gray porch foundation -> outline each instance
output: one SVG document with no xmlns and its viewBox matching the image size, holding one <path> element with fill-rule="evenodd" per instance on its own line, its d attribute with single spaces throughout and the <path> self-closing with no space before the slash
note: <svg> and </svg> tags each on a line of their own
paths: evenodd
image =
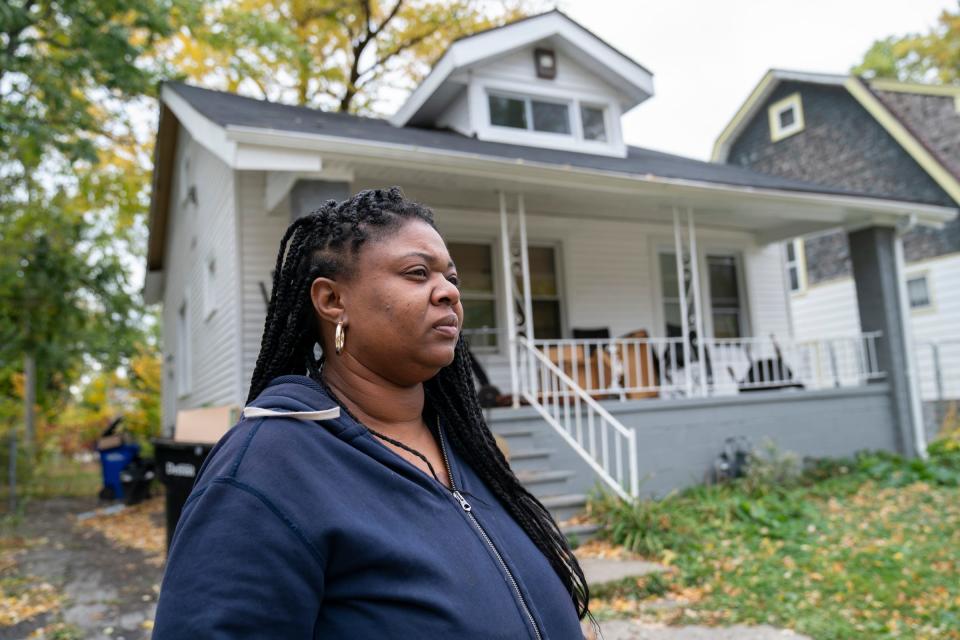
<svg viewBox="0 0 960 640">
<path fill-rule="evenodd" d="M 893 426 L 896 436 L 897 450 L 904 455 L 913 456 L 918 454 L 913 433 L 912 393 L 908 371 L 908 346 L 903 338 L 906 334 L 904 323 L 909 321 L 902 314 L 903 304 L 900 295 L 900 278 L 896 255 L 896 230 L 884 227 L 872 227 L 848 233 L 851 258 L 857 295 L 861 327 L 864 332 L 881 331 L 882 336 L 877 345 L 878 368 L 885 373 L 890 390 L 895 421 Z"/>
<path fill-rule="evenodd" d="M 702 483 L 706 480 L 728 437 L 745 436 L 754 447 L 760 447 L 768 439 L 782 452 L 792 452 L 801 457 L 833 458 L 846 457 L 862 450 L 896 451 L 899 445 L 889 385 L 882 382 L 865 386 L 817 391 L 773 391 L 703 399 L 649 400 L 603 403 L 605 407 L 625 426 L 636 430 L 641 494 L 646 497 L 661 497 L 671 491 Z M 550 453 L 541 463 L 546 468 L 573 472 L 561 485 L 553 485 L 541 495 L 586 493 L 599 482 L 595 473 L 531 407 L 516 410 L 496 409 L 487 411 L 487 418 L 493 432 L 509 434 L 522 430 L 532 432 L 532 439 L 525 446 Z M 514 466 L 523 468 L 527 461 L 520 459 Z"/>
</svg>

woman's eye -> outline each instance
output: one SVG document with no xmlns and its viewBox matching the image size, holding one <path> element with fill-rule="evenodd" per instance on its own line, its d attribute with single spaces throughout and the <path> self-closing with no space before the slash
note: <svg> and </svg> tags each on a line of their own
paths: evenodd
<svg viewBox="0 0 960 640">
<path fill-rule="evenodd" d="M 459 277 L 455 275 L 452 275 L 448 277 L 448 281 L 450 282 L 455 286 L 459 287 L 460 285 L 460 281 Z"/>
<path fill-rule="evenodd" d="M 415 268 L 408 272 L 408 274 L 419 278 L 425 278 L 427 275 L 427 269 L 420 267 L 422 268 Z"/>
</svg>

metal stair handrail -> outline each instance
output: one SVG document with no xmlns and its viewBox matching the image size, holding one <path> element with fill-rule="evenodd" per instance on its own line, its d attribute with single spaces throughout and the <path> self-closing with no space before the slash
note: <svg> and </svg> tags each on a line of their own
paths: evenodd
<svg viewBox="0 0 960 640">
<path fill-rule="evenodd" d="M 519 354 L 519 378 L 521 395 L 621 499 L 631 501 L 639 495 L 639 475 L 635 431 L 626 427 L 525 337 L 518 336 L 516 342 Z M 613 458 L 611 461 L 610 442 L 611 433 L 613 438 Z"/>
</svg>

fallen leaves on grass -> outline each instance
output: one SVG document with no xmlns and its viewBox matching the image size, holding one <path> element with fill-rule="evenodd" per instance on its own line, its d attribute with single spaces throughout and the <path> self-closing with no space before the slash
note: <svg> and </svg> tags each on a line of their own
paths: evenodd
<svg viewBox="0 0 960 640">
<path fill-rule="evenodd" d="M 78 526 L 91 528 L 99 532 L 112 542 L 125 547 L 137 549 L 149 555 L 146 562 L 154 566 L 163 565 L 166 543 L 164 526 L 156 524 L 158 514 L 163 512 L 164 502 L 161 496 L 123 510 L 114 514 L 94 516 L 78 522 Z"/>
<path fill-rule="evenodd" d="M 12 626 L 38 615 L 58 609 L 62 600 L 62 595 L 51 585 L 33 576 L 19 574 L 17 557 L 30 547 L 45 543 L 46 539 L 29 540 L 24 538 L 12 537 L 0 539 L 0 627 Z"/>
<path fill-rule="evenodd" d="M 588 558 L 603 559 L 628 560 L 643 560 L 644 558 L 638 554 L 631 552 L 621 545 L 617 545 L 605 540 L 597 539 L 592 539 L 578 546 L 575 551 L 575 555 L 579 558 L 584 559 Z"/>
</svg>

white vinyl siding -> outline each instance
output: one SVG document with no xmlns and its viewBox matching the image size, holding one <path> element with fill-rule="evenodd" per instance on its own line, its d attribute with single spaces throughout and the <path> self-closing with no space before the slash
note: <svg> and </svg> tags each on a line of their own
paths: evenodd
<svg viewBox="0 0 960 640">
<path fill-rule="evenodd" d="M 224 302 L 237 291 L 238 256 L 234 215 L 233 173 L 225 164 L 201 146 L 193 143 L 186 132 L 181 130 L 175 161 L 177 167 L 184 166 L 184 152 L 190 150 L 190 172 L 176 171 L 172 193 L 180 193 L 183 176 L 191 176 L 195 187 L 196 201 L 171 202 L 166 249 L 163 315 L 164 368 L 162 410 L 162 424 L 166 433 L 170 433 L 180 409 L 233 404 L 239 401 L 236 385 L 238 360 L 237 347 L 238 313 L 214 313 L 205 321 L 204 281 L 208 257 L 216 255 L 216 286 Z M 175 331 L 179 323 L 187 326 L 189 335 L 184 337 L 189 353 L 189 381 L 178 382 L 176 359 L 178 342 Z M 188 315 L 183 320 L 177 318 L 182 307 Z M 184 291 L 190 296 L 184 301 Z"/>
<path fill-rule="evenodd" d="M 244 400 L 249 391 L 249 385 L 259 352 L 266 315 L 267 304 L 264 295 L 268 298 L 272 288 L 272 273 L 275 268 L 280 241 L 290 222 L 290 203 L 286 199 L 276 207 L 274 213 L 268 215 L 264 210 L 265 173 L 257 171 L 237 172 L 238 189 L 238 217 L 240 225 L 240 241 L 243 258 L 240 266 L 242 277 L 242 290 L 240 304 L 243 318 L 242 335 L 242 362 L 240 380 Z"/>
</svg>

